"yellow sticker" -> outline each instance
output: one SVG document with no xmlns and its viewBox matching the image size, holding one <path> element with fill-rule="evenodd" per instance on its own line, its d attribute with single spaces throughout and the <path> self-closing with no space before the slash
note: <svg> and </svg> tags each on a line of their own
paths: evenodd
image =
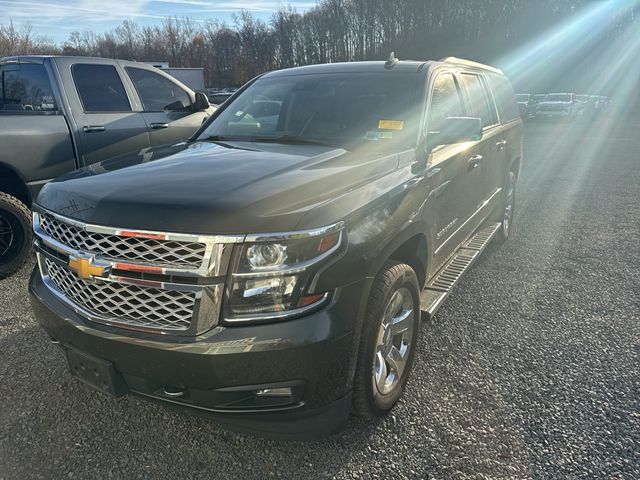
<svg viewBox="0 0 640 480">
<path fill-rule="evenodd" d="M 403 121 L 395 120 L 379 120 L 378 128 L 380 129 L 391 130 L 403 130 L 404 126 L 404 122 Z"/>
</svg>

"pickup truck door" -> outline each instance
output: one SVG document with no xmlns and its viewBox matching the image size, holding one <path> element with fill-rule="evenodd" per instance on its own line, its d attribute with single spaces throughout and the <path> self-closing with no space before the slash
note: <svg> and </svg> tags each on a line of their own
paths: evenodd
<svg viewBox="0 0 640 480">
<path fill-rule="evenodd" d="M 427 132 L 427 141 L 431 146 L 435 145 L 428 159 L 428 169 L 426 173 L 432 187 L 428 200 L 435 211 L 434 232 L 435 238 L 432 264 L 435 269 L 447 260 L 459 246 L 473 231 L 470 221 L 481 194 L 482 183 L 476 151 L 478 142 L 469 142 L 451 145 L 437 145 L 437 135 L 442 130 L 439 123 L 449 117 L 467 116 L 462 94 L 454 73 L 439 73 L 434 80 L 429 110 Z"/>
<path fill-rule="evenodd" d="M 127 66 L 125 70 L 139 97 L 144 110 L 143 114 L 150 136 L 151 145 L 154 146 L 177 142 L 188 139 L 202 124 L 209 114 L 207 111 L 194 111 L 194 103 L 192 95 L 170 77 L 160 72 L 155 72 L 147 69 Z"/>
<path fill-rule="evenodd" d="M 67 88 L 68 99 L 75 126 L 81 164 L 87 165 L 126 153 L 138 152 L 150 145 L 146 124 L 140 112 L 136 112 L 132 106 L 131 92 L 127 92 L 121 78 L 117 65 L 91 62 L 67 64 L 62 61 L 60 68 L 60 74 L 64 86 L 75 86 L 75 88 Z"/>
<path fill-rule="evenodd" d="M 28 58 L 20 61 L 0 65 L 0 146 L 0 165 L 7 165 L 16 171 L 26 182 L 34 199 L 41 186 L 49 180 L 76 168 L 75 156 L 69 128 L 60 107 L 60 95 L 51 79 L 50 71 L 41 59 Z"/>
</svg>

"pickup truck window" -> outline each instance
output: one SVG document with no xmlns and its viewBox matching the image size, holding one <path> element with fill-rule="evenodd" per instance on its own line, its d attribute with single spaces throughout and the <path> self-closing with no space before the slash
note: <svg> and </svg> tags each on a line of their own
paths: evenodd
<svg viewBox="0 0 640 480">
<path fill-rule="evenodd" d="M 472 112 L 472 116 L 477 117 L 482 119 L 482 126 L 486 127 L 494 125 L 498 123 L 497 117 L 495 111 L 491 105 L 492 100 L 488 97 L 481 80 L 480 76 L 472 74 L 462 74 L 460 77 L 462 84 L 467 93 Z"/>
<path fill-rule="evenodd" d="M 440 74 L 435 78 L 432 96 L 429 125 L 429 131 L 433 136 L 442 130 L 443 122 L 449 117 L 455 117 L 466 116 L 465 107 L 456 83 L 453 74 Z"/>
<path fill-rule="evenodd" d="M 49 78 L 44 65 L 21 64 L 3 66 L 0 70 L 0 112 L 7 111 L 25 113 L 33 113 L 57 111 L 57 108 Z"/>
<path fill-rule="evenodd" d="M 142 101 L 145 111 L 152 112 L 175 111 L 184 111 L 191 109 L 191 100 L 188 94 L 172 81 L 158 74 L 144 69 L 129 67 L 124 67 Z"/>
<path fill-rule="evenodd" d="M 115 67 L 111 65 L 89 64 L 75 64 L 72 68 L 73 78 L 85 112 L 128 112 L 132 111 L 130 103 L 124 87 L 119 75 Z"/>
<path fill-rule="evenodd" d="M 296 75 L 259 79 L 223 110 L 200 136 L 200 140 L 240 139 L 250 141 L 317 142 L 349 149 L 365 145 L 394 149 L 415 146 L 420 118 L 417 97 L 418 76 L 414 74 L 386 73 L 350 73 L 311 75 Z"/>
</svg>

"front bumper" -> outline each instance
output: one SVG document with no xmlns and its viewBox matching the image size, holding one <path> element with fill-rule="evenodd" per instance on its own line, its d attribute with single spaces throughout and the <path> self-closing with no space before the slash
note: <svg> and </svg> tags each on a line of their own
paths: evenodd
<svg viewBox="0 0 640 480">
<path fill-rule="evenodd" d="M 218 422 L 232 429 L 281 437 L 308 438 L 326 435 L 337 431 L 348 419 L 351 406 L 350 395 L 359 339 L 354 333 L 359 331 L 370 280 L 365 279 L 341 288 L 331 304 L 322 310 L 300 318 L 271 324 L 227 327 L 219 326 L 195 339 L 160 337 L 156 334 L 129 332 L 90 322 L 60 300 L 45 286 L 37 268 L 30 279 L 31 302 L 36 319 L 53 340 L 112 363 L 132 393 L 211 414 Z M 255 399 L 255 391 L 289 386 L 293 393 L 288 404 L 265 404 Z M 180 397 L 173 396 L 176 391 L 182 392 Z"/>
</svg>

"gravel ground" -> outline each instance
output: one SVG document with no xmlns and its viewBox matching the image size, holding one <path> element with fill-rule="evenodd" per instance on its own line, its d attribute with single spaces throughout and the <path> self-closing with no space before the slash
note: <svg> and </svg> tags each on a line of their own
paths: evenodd
<svg viewBox="0 0 640 480">
<path fill-rule="evenodd" d="M 526 127 L 526 162 L 518 193 L 517 235 L 501 248 L 490 248 L 462 281 L 431 323 L 422 330 L 422 346 L 405 397 L 390 417 L 369 425 L 353 419 L 347 430 L 326 440 L 304 443 L 270 441 L 223 431 L 211 422 L 132 397 L 115 401 L 71 379 L 60 353 L 34 324 L 25 294 L 29 265 L 18 275 L 0 283 L 0 478 L 285 478 L 575 478 L 640 479 L 640 264 L 638 243 L 640 218 L 640 119 L 621 124 L 610 120 L 578 125 L 532 123 Z"/>
</svg>

